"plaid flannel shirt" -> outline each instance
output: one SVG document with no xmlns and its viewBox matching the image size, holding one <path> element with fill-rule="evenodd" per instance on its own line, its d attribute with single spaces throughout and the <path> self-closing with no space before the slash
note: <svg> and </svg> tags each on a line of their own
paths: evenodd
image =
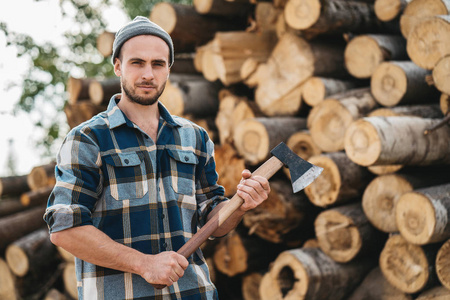
<svg viewBox="0 0 450 300">
<path fill-rule="evenodd" d="M 170 115 L 163 105 L 159 103 L 160 119 L 156 145 L 140 128 L 128 119 L 118 107 L 115 95 L 111 100 L 107 110 L 71 130 L 64 141 L 58 154 L 55 173 L 57 182 L 50 197 L 44 218 L 52 233 L 76 226 L 93 225 L 105 233 L 115 241 L 148 254 L 155 254 L 168 250 L 176 251 L 205 223 L 207 215 L 219 202 L 225 200 L 223 187 L 217 185 L 217 176 L 213 154 L 214 146 L 204 129 L 182 118 Z M 100 267 L 75 258 L 79 299 L 217 299 L 217 290 L 210 280 L 208 268 L 200 248 L 188 260 L 190 264 L 182 278 L 172 286 L 159 290 L 155 289 L 138 275 Z"/>
</svg>

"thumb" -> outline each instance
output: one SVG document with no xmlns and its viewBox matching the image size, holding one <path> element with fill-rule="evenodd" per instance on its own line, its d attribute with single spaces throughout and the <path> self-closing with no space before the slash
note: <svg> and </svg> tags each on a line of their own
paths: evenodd
<svg viewBox="0 0 450 300">
<path fill-rule="evenodd" d="M 244 169 L 246 170 L 243 170 L 241 176 L 242 174 L 243 179 L 247 179 L 251 177 L 252 175 L 252 174 L 248 169 Z"/>
</svg>

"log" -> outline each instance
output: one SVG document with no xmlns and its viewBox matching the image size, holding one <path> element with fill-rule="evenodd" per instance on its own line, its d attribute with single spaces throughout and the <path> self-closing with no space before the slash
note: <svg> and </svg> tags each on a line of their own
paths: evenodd
<svg viewBox="0 0 450 300">
<path fill-rule="evenodd" d="M 378 22 L 373 10 L 373 4 L 364 3 L 355 1 L 317 0 L 289 0 L 286 5 L 284 11 L 285 18 L 288 25 L 293 28 L 305 31 L 309 35 L 317 35 L 326 33 L 330 34 L 334 33 L 353 32 L 369 32 L 378 31 L 379 27 Z"/>
<path fill-rule="evenodd" d="M 104 56 L 105 57 L 112 55 L 113 41 L 114 43 L 115 36 L 115 32 L 104 31 L 98 35 L 96 41 L 96 47 L 100 54 Z"/>
<path fill-rule="evenodd" d="M 450 225 L 448 221 L 450 214 L 450 183 L 441 185 L 433 186 L 404 193 L 399 199 L 395 211 L 396 224 L 400 233 L 404 239 L 411 243 L 422 245 L 444 241 L 450 238 Z"/>
<path fill-rule="evenodd" d="M 358 257 L 372 257 L 378 255 L 385 240 L 384 236 L 372 226 L 364 214 L 360 203 L 359 202 L 325 210 L 318 215 L 314 223 L 316 236 L 321 250 L 335 261 L 341 263 L 347 263 Z"/>
<path fill-rule="evenodd" d="M 450 262 L 450 240 L 447 240 L 446 242 L 442 244 L 437 253 L 435 265 L 436 267 L 436 271 L 438 278 L 440 282 L 446 289 L 450 289 L 450 274 L 449 270 Z"/>
<path fill-rule="evenodd" d="M 263 113 L 269 116 L 291 115 L 296 115 L 301 107 L 301 84 L 311 76 L 327 76 L 329 77 L 340 76 L 347 73 L 344 66 L 343 57 L 343 53 L 345 46 L 341 40 L 323 39 L 316 39 L 309 42 L 291 33 L 287 33 L 282 36 L 273 50 L 267 63 L 263 64 L 258 68 L 263 68 L 262 72 L 257 71 L 258 77 L 257 79 L 258 85 L 255 92 L 255 100 Z"/>
<path fill-rule="evenodd" d="M 374 10 L 375 14 L 380 21 L 386 22 L 395 20 L 399 19 L 402 14 L 408 3 L 413 0 L 376 0 L 374 4 Z"/>
<path fill-rule="evenodd" d="M 209 81 L 213 82 L 219 79 L 219 76 L 216 69 L 214 65 L 214 58 L 215 54 L 214 52 L 213 41 L 211 40 L 206 44 L 197 48 L 195 61 L 196 69 L 203 74 L 204 78 Z"/>
<path fill-rule="evenodd" d="M 381 231 L 389 233 L 398 232 L 395 214 L 398 201 L 403 194 L 420 188 L 447 183 L 446 172 L 446 168 L 438 167 L 415 167 L 417 168 L 408 167 L 393 174 L 380 175 L 373 179 L 366 187 L 362 199 L 362 206 L 365 214 L 374 227 Z"/>
<path fill-rule="evenodd" d="M 408 59 L 406 51 L 406 42 L 403 37 L 394 35 L 376 34 L 366 34 L 355 37 L 347 44 L 344 55 L 346 68 L 351 75 L 357 78 L 370 78 L 378 66 L 383 62 L 389 60 L 404 60 Z"/>
<path fill-rule="evenodd" d="M 4 299 L 13 300 L 19 299 L 19 298 L 16 292 L 14 282 L 14 277 L 9 268 L 5 260 L 3 260 L 0 256 L 0 299 Z"/>
<path fill-rule="evenodd" d="M 64 265 L 62 277 L 63 275 L 63 280 L 65 291 L 74 299 L 78 299 L 77 281 L 76 277 L 75 264 L 73 263 L 67 263 Z"/>
<path fill-rule="evenodd" d="M 67 104 L 64 108 L 64 113 L 66 114 L 67 122 L 70 128 L 72 128 L 90 119 L 97 114 L 104 110 L 104 107 L 98 106 L 89 101 L 84 101 L 74 104 Z"/>
<path fill-rule="evenodd" d="M 52 289 L 48 291 L 43 300 L 68 300 L 66 296 L 56 289 L 54 288 L 52 288 Z"/>
<path fill-rule="evenodd" d="M 57 250 L 59 255 L 63 261 L 70 263 L 74 263 L 75 262 L 75 258 L 74 255 L 69 252 L 63 248 L 57 246 Z"/>
<path fill-rule="evenodd" d="M 33 191 L 37 190 L 41 188 L 51 186 L 56 183 L 55 175 L 54 174 L 55 170 L 56 162 L 50 162 L 50 163 L 43 165 L 33 167 L 27 177 L 27 181 L 30 188 Z"/>
<path fill-rule="evenodd" d="M 381 271 L 379 267 L 376 267 L 365 277 L 363 281 L 355 290 L 350 296 L 347 300 L 361 300 L 359 299 L 370 300 L 389 299 L 396 300 L 413 300 L 413 297 L 410 295 L 401 291 L 393 286 L 386 280 Z"/>
<path fill-rule="evenodd" d="M 437 16 L 425 19 L 416 25 L 411 31 L 408 37 L 407 46 L 407 52 L 411 60 L 420 67 L 430 70 L 434 68 L 440 59 L 450 54 L 450 15 L 444 16 Z"/>
<path fill-rule="evenodd" d="M 266 62 L 277 42 L 277 37 L 275 33 L 268 31 L 259 33 L 240 31 L 234 31 L 230 32 L 219 32 L 215 34 L 210 51 L 212 51 L 212 66 L 215 70 L 221 82 L 226 86 L 243 81 L 241 75 L 241 67 L 246 59 L 251 58 L 259 62 Z M 204 63 L 202 69 L 205 70 Z"/>
<path fill-rule="evenodd" d="M 225 143 L 227 144 L 215 145 L 215 154 L 216 170 L 219 176 L 218 183 L 225 188 L 225 196 L 233 196 L 237 191 L 237 187 L 242 177 L 242 171 L 246 168 L 245 163 L 243 158 L 239 157 L 236 151 L 231 144 Z"/>
<path fill-rule="evenodd" d="M 281 251 L 279 246 L 275 246 L 268 242 L 256 236 L 249 235 L 243 230 L 238 229 L 229 233 L 224 237 L 220 241 L 216 248 L 213 258 L 216 269 L 222 273 L 232 277 L 239 274 L 258 271 L 262 269 L 267 269 L 270 262 L 274 260 Z"/>
<path fill-rule="evenodd" d="M 260 285 L 264 274 L 263 274 L 259 272 L 253 272 L 242 277 L 242 295 L 244 300 L 257 300 L 261 299 L 259 292 Z"/>
<path fill-rule="evenodd" d="M 373 267 L 372 261 L 357 261 L 344 264 L 340 264 L 334 261 L 318 248 L 301 248 L 282 252 L 273 263 L 269 272 L 264 275 L 260 288 L 261 300 L 286 299 L 308 299 L 325 300 L 332 299 L 337 300 L 344 299 L 359 283 L 362 279 Z"/>
<path fill-rule="evenodd" d="M 446 94 L 443 93 L 440 98 L 440 107 L 443 114 L 446 115 L 450 112 L 450 96 Z"/>
<path fill-rule="evenodd" d="M 251 165 L 257 165 L 266 159 L 269 155 L 271 150 L 282 141 L 286 141 L 289 137 L 293 133 L 306 128 L 306 119 L 302 118 L 287 117 L 285 118 L 260 118 L 248 119 L 241 122 L 235 127 L 234 138 L 235 146 L 239 154 Z"/>
<path fill-rule="evenodd" d="M 42 204 L 46 204 L 49 197 L 53 189 L 53 186 L 47 186 L 25 193 L 23 193 L 20 198 L 20 201 L 23 207 L 32 207 L 37 206 Z"/>
<path fill-rule="evenodd" d="M 322 152 L 320 148 L 315 144 L 308 130 L 303 130 L 296 132 L 289 137 L 286 144 L 292 151 L 305 160 L 307 160 L 311 157 L 316 155 L 320 155 Z"/>
<path fill-rule="evenodd" d="M 304 193 L 292 193 L 292 187 L 287 180 L 271 180 L 271 191 L 267 200 L 259 206 L 245 214 L 243 218 L 243 224 L 248 228 L 250 234 L 254 234 L 265 240 L 275 244 L 298 244 L 299 247 L 303 241 L 313 236 L 314 231 L 311 225 L 316 215 L 318 210 L 313 208 Z"/>
<path fill-rule="evenodd" d="M 412 1 L 409 1 L 402 14 L 400 18 L 400 27 L 402 35 L 407 39 L 408 39 L 414 27 L 424 19 L 428 17 L 439 15 L 446 15 L 450 13 L 450 1 L 446 0 L 416 0 Z"/>
<path fill-rule="evenodd" d="M 344 149 L 344 139 L 346 130 L 354 121 L 363 117 L 379 106 L 371 94 L 368 88 L 361 88 L 334 95 L 326 99 L 318 105 L 313 108 L 308 116 L 307 121 L 310 132 L 313 140 L 323 152 L 336 152 Z"/>
<path fill-rule="evenodd" d="M 13 176 L 1 177 L 0 180 L 0 197 L 2 197 L 6 195 L 19 195 L 30 190 L 30 187 L 28 186 L 27 179 L 27 175 L 20 175 L 18 176 Z"/>
<path fill-rule="evenodd" d="M 433 69 L 432 74 L 433 81 L 436 88 L 441 92 L 445 94 L 450 94 L 450 85 L 448 84 L 450 76 L 450 55 L 447 55 L 439 60 Z"/>
<path fill-rule="evenodd" d="M 69 77 L 69 78 L 66 84 L 66 89 L 67 91 L 69 96 L 68 101 L 69 104 L 75 104 L 78 102 L 84 102 L 84 100 L 89 99 L 89 86 L 90 82 L 94 79 L 90 78 L 81 78 Z"/>
<path fill-rule="evenodd" d="M 256 31 L 259 32 L 271 31 L 276 32 L 276 25 L 278 20 L 278 16 L 282 13 L 282 9 L 276 7 L 274 2 L 257 2 L 255 6 L 255 15 Z"/>
<path fill-rule="evenodd" d="M 115 77 L 109 78 L 101 81 L 97 80 L 92 80 L 89 84 L 88 92 L 90 101 L 96 105 L 100 105 L 107 106 L 112 96 L 118 93 L 121 93 L 121 85 L 119 77 Z"/>
<path fill-rule="evenodd" d="M 313 107 L 317 105 L 332 95 L 337 94 L 353 89 L 357 88 L 362 85 L 356 81 L 343 80 L 330 78 L 318 77 L 310 77 L 304 84 L 302 88 L 302 95 L 304 102 Z"/>
<path fill-rule="evenodd" d="M 442 286 L 436 286 L 419 294 L 419 296 L 415 299 L 418 300 L 437 300 L 450 298 L 450 290 Z"/>
<path fill-rule="evenodd" d="M 419 67 L 411 61 L 391 61 L 381 63 L 375 70 L 371 78 L 371 91 L 377 102 L 384 106 L 390 107 L 399 105 L 423 103 L 429 103 L 437 102 L 440 95 L 435 87 L 428 85 L 425 79 L 432 72 Z"/>
<path fill-rule="evenodd" d="M 24 236 L 10 244 L 6 249 L 5 255 L 8 265 L 15 276 L 23 277 L 30 273 L 41 273 L 53 271 L 55 265 L 57 265 L 56 254 L 57 252 L 55 247 L 50 240 L 50 238 L 47 227 L 43 227 Z"/>
<path fill-rule="evenodd" d="M 246 25 L 246 16 L 242 17 L 230 19 L 216 16 L 207 16 L 199 14 L 192 5 L 179 4 L 164 2 L 155 4 L 149 16 L 151 21 L 155 22 L 171 35 L 175 49 L 180 53 L 193 52 L 197 46 L 201 46 L 213 39 L 215 33 L 219 31 L 223 31 L 244 30 Z"/>
<path fill-rule="evenodd" d="M 19 198 L 9 198 L 7 199 L 1 199 L 0 202 L 0 217 L 2 217 L 10 215 L 21 211 L 24 210 L 24 206 L 21 203 Z"/>
<path fill-rule="evenodd" d="M 388 117 L 391 116 L 414 116 L 424 118 L 438 119 L 444 117 L 438 104 L 420 104 L 418 105 L 409 105 L 389 107 L 384 107 L 376 109 L 368 114 L 367 117 L 382 116 Z"/>
<path fill-rule="evenodd" d="M 345 150 L 350 159 L 356 163 L 364 166 L 390 164 L 417 165 L 446 164 L 450 163 L 450 153 L 448 150 L 448 139 L 450 135 L 450 128 L 447 126 L 442 127 L 426 135 L 423 134 L 425 130 L 440 122 L 438 119 L 428 119 L 416 117 L 394 117 L 369 117 L 358 120 L 351 124 L 348 129 L 345 136 Z M 414 145 L 414 147 L 405 147 L 405 145 Z"/>
<path fill-rule="evenodd" d="M 380 255 L 379 262 L 381 271 L 390 284 L 402 291 L 410 294 L 422 291 L 435 285 L 438 281 L 435 271 L 434 261 L 436 257 L 437 250 L 439 249 L 440 244 L 434 244 L 423 246 L 415 245 L 407 242 L 402 236 L 397 234 L 389 237 Z"/>
<path fill-rule="evenodd" d="M 193 0 L 193 5 L 195 9 L 199 14 L 206 15 L 219 16 L 231 18 L 235 17 L 246 16 L 249 12 L 252 6 L 249 2 L 233 2 L 221 0 Z"/>
<path fill-rule="evenodd" d="M 18 239 L 26 234 L 34 231 L 45 225 L 45 224 L 42 218 L 44 214 L 45 210 L 45 206 L 39 206 L 28 210 L 4 217 L 0 219 L 0 253 L 5 249 L 7 245 Z"/>
<path fill-rule="evenodd" d="M 362 195 L 365 188 L 372 178 L 372 174 L 365 168 L 354 163 L 348 158 L 344 152 L 332 152 L 310 157 L 309 162 L 324 169 L 319 177 L 313 182 L 305 188 L 305 192 L 311 202 L 315 205 L 321 207 L 327 207 L 348 202 Z"/>
<path fill-rule="evenodd" d="M 169 80 L 163 93 L 160 98 L 161 103 L 173 114 L 181 116 L 190 115 L 199 118 L 216 115 L 219 105 L 219 101 L 217 95 L 221 86 L 219 84 L 210 82 L 199 76 L 193 76 L 192 78 L 185 80 Z"/>
</svg>

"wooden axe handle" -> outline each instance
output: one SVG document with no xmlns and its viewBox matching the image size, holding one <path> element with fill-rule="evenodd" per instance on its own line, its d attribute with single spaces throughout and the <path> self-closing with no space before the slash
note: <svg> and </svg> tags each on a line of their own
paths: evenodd
<svg viewBox="0 0 450 300">
<path fill-rule="evenodd" d="M 187 258 L 199 248 L 213 233 L 217 229 L 245 202 L 239 195 L 235 194 L 228 203 L 219 210 L 197 233 L 193 235 L 191 239 L 176 252 Z M 279 159 L 273 156 L 251 174 L 253 176 L 257 175 L 269 179 L 284 165 Z M 152 285 L 156 288 L 160 289 L 166 286 L 162 285 Z"/>
</svg>

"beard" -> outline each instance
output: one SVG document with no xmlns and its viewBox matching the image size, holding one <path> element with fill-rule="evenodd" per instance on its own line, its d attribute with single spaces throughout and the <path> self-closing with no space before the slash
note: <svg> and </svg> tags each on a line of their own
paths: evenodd
<svg viewBox="0 0 450 300">
<path fill-rule="evenodd" d="M 156 88 L 156 94 L 152 96 L 151 94 L 147 93 L 146 93 L 142 96 L 137 94 L 135 88 L 131 85 L 122 77 L 121 80 L 123 93 L 133 102 L 142 105 L 149 106 L 155 104 L 165 89 L 166 81 L 159 88 L 151 83 L 149 82 L 141 82 L 137 85 L 148 85 Z"/>
</svg>

